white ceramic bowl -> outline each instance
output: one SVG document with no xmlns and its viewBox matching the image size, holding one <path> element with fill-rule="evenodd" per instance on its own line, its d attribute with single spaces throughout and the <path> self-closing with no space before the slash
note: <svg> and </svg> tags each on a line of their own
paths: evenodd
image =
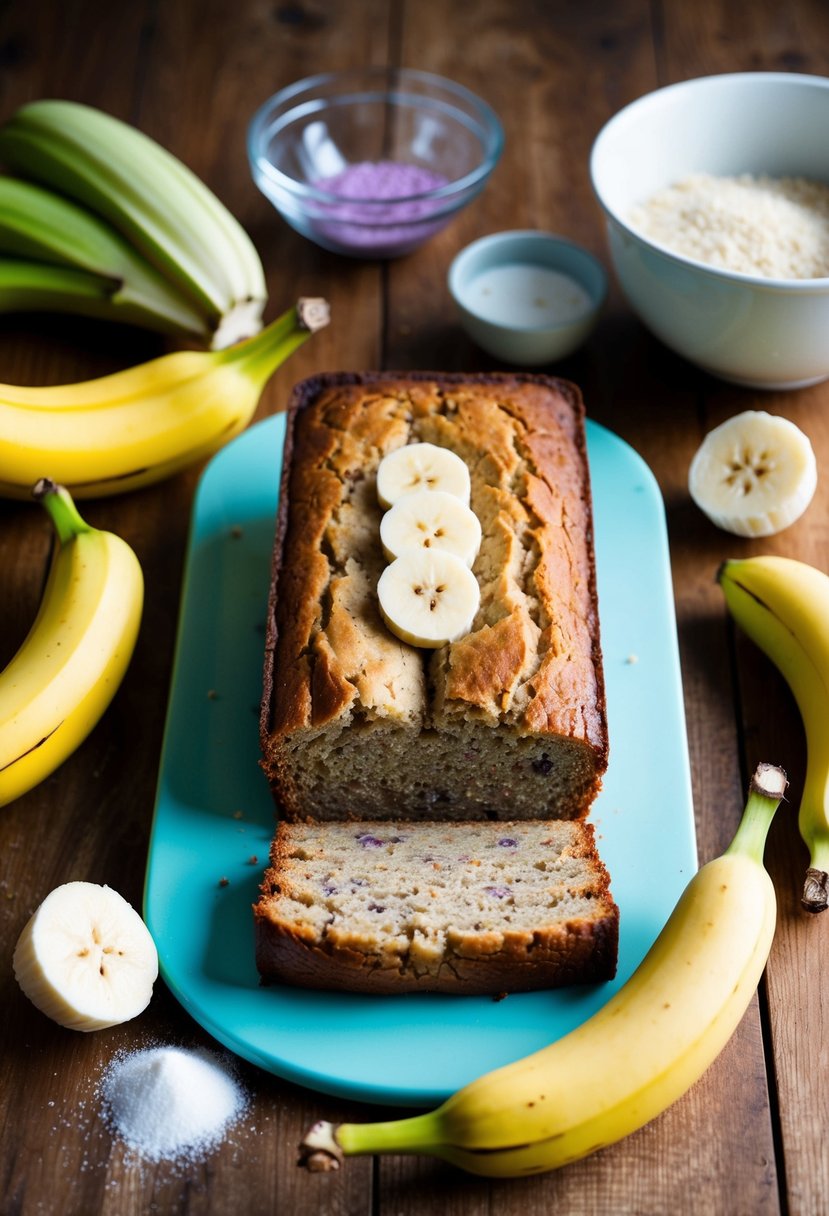
<svg viewBox="0 0 829 1216">
<path fill-rule="evenodd" d="M 627 219 L 633 206 L 695 171 L 724 177 L 742 174 L 803 177 L 829 183 L 829 78 L 783 73 L 742 73 L 700 78 L 669 86 L 638 99 L 615 115 L 600 132 L 592 149 L 590 165 L 593 188 L 606 216 L 608 241 L 614 269 L 630 304 L 650 330 L 668 346 L 713 374 L 738 383 L 770 389 L 802 387 L 829 378 L 829 279 L 779 280 L 716 269 L 678 254 L 638 234 Z"/>
<path fill-rule="evenodd" d="M 564 357 L 576 349 L 592 331 L 607 293 L 607 278 L 601 264 L 585 249 L 559 236 L 534 229 L 500 232 L 478 239 L 458 253 L 449 268 L 448 285 L 465 331 L 483 350 L 506 362 L 523 366 L 540 366 Z"/>
</svg>

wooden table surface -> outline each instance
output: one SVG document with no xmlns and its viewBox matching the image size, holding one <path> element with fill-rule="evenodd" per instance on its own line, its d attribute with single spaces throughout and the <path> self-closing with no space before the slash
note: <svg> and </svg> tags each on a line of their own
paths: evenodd
<svg viewBox="0 0 829 1216">
<path fill-rule="evenodd" d="M 829 470 L 829 383 L 796 392 L 761 393 L 716 382 L 663 348 L 635 319 L 614 286 L 600 325 L 584 349 L 554 369 L 582 386 L 590 416 L 615 430 L 646 459 L 659 481 L 667 511 L 700 858 L 706 860 L 724 848 L 737 821 L 748 774 L 760 759 L 784 765 L 790 776 L 790 805 L 777 816 L 767 857 L 779 898 L 779 926 L 762 988 L 728 1047 L 702 1080 L 668 1112 L 625 1141 L 563 1171 L 529 1180 L 488 1183 L 424 1158 L 352 1159 L 338 1175 L 310 1176 L 296 1169 L 296 1143 L 312 1119 L 374 1119 L 378 1109 L 309 1092 L 243 1063 L 240 1071 L 253 1100 L 249 1114 L 218 1152 L 186 1169 L 132 1162 L 103 1125 L 94 1090 L 113 1054 L 148 1042 L 211 1043 L 159 981 L 150 1007 L 136 1022 L 87 1036 L 60 1029 L 32 1008 L 10 970 L 14 941 L 32 911 L 54 886 L 74 878 L 109 884 L 139 907 L 171 670 L 184 550 L 198 468 L 151 488 L 85 505 L 91 522 L 124 535 L 139 555 L 148 585 L 145 615 L 134 661 L 112 706 L 87 741 L 54 775 L 0 814 L 2 1184 L 2 1213 L 258 1213 L 402 1216 L 441 1211 L 460 1216 L 539 1214 L 787 1213 L 814 1216 L 829 1212 L 829 1085 L 829 1004 L 823 996 L 829 967 L 829 919 L 804 915 L 797 904 L 806 855 L 794 822 L 806 756 L 795 704 L 775 671 L 730 625 L 713 575 L 723 557 L 768 551 L 829 568 L 829 475 L 802 521 L 768 542 L 740 541 L 715 530 L 690 503 L 685 485 L 690 458 L 711 425 L 753 406 L 785 414 L 810 434 L 822 470 Z M 538 227 L 566 233 L 608 261 L 601 218 L 588 182 L 588 152 L 599 127 L 622 105 L 662 84 L 709 73 L 765 69 L 829 74 L 829 8 L 820 0 L 762 0 L 735 6 L 724 0 L 474 0 L 218 0 L 112 3 L 101 0 L 10 0 L 0 8 L 0 121 L 29 98 L 63 96 L 100 106 L 137 125 L 186 161 L 232 209 L 253 236 L 267 269 L 270 319 L 302 294 L 326 296 L 334 320 L 273 377 L 261 399 L 259 418 L 280 410 L 294 381 L 319 370 L 394 368 L 482 371 L 496 366 L 460 334 L 444 284 L 450 259 L 468 241 L 501 228 Z M 490 102 L 504 121 L 507 148 L 487 190 L 450 228 L 408 258 L 384 265 L 345 260 L 318 250 L 284 226 L 250 181 L 245 154 L 246 121 L 265 96 L 294 80 L 322 70 L 390 63 L 428 69 L 467 84 Z M 145 333 L 66 318 L 0 316 L 0 380 L 15 383 L 66 382 L 101 374 L 162 352 L 163 342 Z M 0 501 L 0 667 L 12 656 L 35 616 L 50 550 L 50 531 L 36 506 Z"/>
</svg>

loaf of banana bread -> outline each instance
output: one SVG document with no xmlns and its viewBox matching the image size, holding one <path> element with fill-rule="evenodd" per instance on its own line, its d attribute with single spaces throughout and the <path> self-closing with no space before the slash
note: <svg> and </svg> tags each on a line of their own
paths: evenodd
<svg viewBox="0 0 829 1216">
<path fill-rule="evenodd" d="M 595 850 L 592 824 L 578 821 L 448 823 L 399 821 L 279 825 L 255 913 L 257 965 L 263 980 L 306 987 L 391 994 L 414 991 L 496 994 L 610 980 L 616 972 L 619 914 L 609 890 L 607 873 Z"/>
<path fill-rule="evenodd" d="M 607 763 L 607 737 L 583 404 L 575 386 L 544 375 L 354 374 L 319 376 L 296 386 L 289 413 L 268 617 L 260 733 L 263 761 L 281 816 L 291 819 L 480 819 L 581 818 L 589 811 Z M 392 450 L 411 443 L 430 443 L 457 453 L 469 468 L 472 507 L 483 533 L 473 570 L 480 589 L 480 605 L 468 634 L 435 649 L 421 649 L 392 634 L 378 610 L 377 582 L 387 562 L 379 539 L 378 464 Z"/>
</svg>

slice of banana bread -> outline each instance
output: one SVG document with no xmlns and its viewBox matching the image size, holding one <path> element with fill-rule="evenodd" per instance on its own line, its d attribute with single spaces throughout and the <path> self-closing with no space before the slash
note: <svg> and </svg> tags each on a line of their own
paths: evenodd
<svg viewBox="0 0 829 1216">
<path fill-rule="evenodd" d="M 591 503 L 582 400 L 575 386 L 550 377 L 522 375 L 365 374 L 323 375 L 296 386 L 289 418 L 268 620 L 261 725 L 263 763 L 282 817 L 431 819 L 578 818 L 588 813 L 607 762 L 607 731 L 594 566 Z M 449 448 L 468 465 L 472 506 L 484 534 L 473 571 L 480 587 L 480 607 L 468 634 L 435 650 L 421 650 L 395 637 L 380 616 L 376 587 L 386 563 L 380 540 L 376 473 L 382 457 L 403 445 L 423 442 Z"/>
<path fill-rule="evenodd" d="M 255 913 L 257 965 L 263 980 L 312 988 L 384 993 L 419 991 L 494 994 L 606 981 L 616 974 L 619 914 L 610 892 L 607 872 L 596 852 L 592 824 L 580 821 L 485 823 L 367 822 L 279 824 Z"/>
</svg>

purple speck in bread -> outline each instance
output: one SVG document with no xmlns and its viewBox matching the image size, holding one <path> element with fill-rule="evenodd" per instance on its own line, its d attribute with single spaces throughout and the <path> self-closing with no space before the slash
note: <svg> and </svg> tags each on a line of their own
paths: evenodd
<svg viewBox="0 0 829 1216">
<path fill-rule="evenodd" d="M 374 903 L 370 903 L 368 906 L 368 910 L 377 913 L 381 913 L 385 911 L 385 906 Z"/>
<path fill-rule="evenodd" d="M 333 884 L 327 881 L 323 886 L 322 890 L 324 895 L 328 897 L 338 893 L 338 888 Z"/>
<path fill-rule="evenodd" d="M 518 841 L 514 838 L 504 837 L 498 840 L 498 846 L 506 848 L 518 848 Z"/>
<path fill-rule="evenodd" d="M 532 761 L 532 766 L 535 771 L 542 775 L 548 775 L 551 771 L 553 767 L 553 763 L 547 754 L 543 752 L 541 758 Z"/>
<path fill-rule="evenodd" d="M 383 841 L 369 834 L 362 834 L 355 837 L 362 848 L 373 848 L 382 847 Z"/>
<path fill-rule="evenodd" d="M 502 899 L 510 895 L 511 891 L 509 887 L 503 886 L 489 886 L 484 888 L 485 893 L 494 898 Z"/>
</svg>

